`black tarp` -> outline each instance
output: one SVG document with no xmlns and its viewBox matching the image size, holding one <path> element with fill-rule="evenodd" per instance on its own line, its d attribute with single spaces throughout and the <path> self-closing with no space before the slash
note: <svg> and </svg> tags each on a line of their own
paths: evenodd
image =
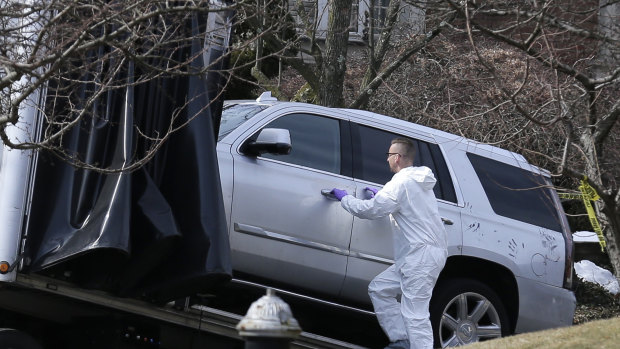
<svg viewBox="0 0 620 349">
<path fill-rule="evenodd" d="M 141 77 L 141 67 L 127 61 L 116 77 L 128 82 L 126 87 L 113 90 L 98 98 L 87 115 L 61 139 L 65 154 L 102 168 L 122 168 L 149 151 L 153 144 L 140 135 L 160 136 L 167 133 L 171 125 L 180 128 L 169 137 L 146 165 L 137 170 L 108 174 L 74 167 L 51 152 L 41 151 L 35 173 L 35 182 L 25 250 L 27 271 L 43 273 L 69 279 L 85 287 L 101 289 L 123 296 L 141 296 L 159 303 L 207 291 L 231 278 L 230 252 L 215 147 L 222 100 L 213 101 L 218 94 L 223 77 L 217 73 L 164 76 L 134 85 Z M 167 53 L 178 58 L 193 57 L 191 68 L 196 72 L 220 58 L 222 50 L 209 49 L 210 55 L 201 55 L 209 40 L 192 39 L 188 45 L 170 48 Z M 207 15 L 193 15 L 187 25 L 187 35 L 214 31 L 206 25 L 222 25 L 222 21 L 207 21 Z M 60 115 L 67 110 L 67 104 L 50 95 L 44 107 L 48 114 Z M 92 95 L 92 82 L 85 82 L 75 91 L 85 100 Z M 49 91 L 61 91 L 63 81 L 50 82 Z M 107 53 L 104 48 L 92 53 L 93 62 Z M 222 69 L 225 59 L 215 64 Z"/>
</svg>

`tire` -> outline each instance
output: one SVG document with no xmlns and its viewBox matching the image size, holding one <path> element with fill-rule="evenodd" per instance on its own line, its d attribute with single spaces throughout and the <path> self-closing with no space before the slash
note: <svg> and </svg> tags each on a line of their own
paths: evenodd
<svg viewBox="0 0 620 349">
<path fill-rule="evenodd" d="M 463 278 L 448 279 L 436 286 L 430 307 L 431 319 L 433 330 L 435 347 L 441 348 L 466 345 L 470 343 L 502 337 L 510 334 L 510 327 L 508 315 L 501 300 L 491 288 L 476 280 Z"/>
<path fill-rule="evenodd" d="M 42 349 L 42 347 L 29 335 L 24 332 L 19 331 L 14 329 L 4 328 L 0 328 L 0 349 Z"/>
</svg>

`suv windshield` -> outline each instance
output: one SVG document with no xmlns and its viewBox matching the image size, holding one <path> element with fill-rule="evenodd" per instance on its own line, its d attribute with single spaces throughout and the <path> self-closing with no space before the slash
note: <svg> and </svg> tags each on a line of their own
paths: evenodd
<svg viewBox="0 0 620 349">
<path fill-rule="evenodd" d="M 269 107 L 265 105 L 249 104 L 225 104 L 222 111 L 222 114 L 218 136 L 218 141 L 219 141 L 246 121 L 250 119 L 258 113 Z"/>
</svg>

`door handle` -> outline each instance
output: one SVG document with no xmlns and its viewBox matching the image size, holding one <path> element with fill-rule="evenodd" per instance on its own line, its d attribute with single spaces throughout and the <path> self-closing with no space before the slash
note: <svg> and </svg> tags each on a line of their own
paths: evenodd
<svg viewBox="0 0 620 349">
<path fill-rule="evenodd" d="M 334 194 L 331 193 L 331 189 L 322 189 L 321 192 L 322 195 L 329 199 L 337 200 Z"/>
<path fill-rule="evenodd" d="M 441 219 L 445 225 L 452 225 L 455 223 L 452 220 L 445 218 L 442 217 Z"/>
<path fill-rule="evenodd" d="M 329 199 L 338 201 L 338 200 L 334 194 L 332 194 L 332 190 L 334 189 L 322 189 L 321 192 L 322 195 Z M 349 193 L 346 195 L 352 195 L 350 196 L 356 197 L 354 187 L 353 189 L 345 187 L 343 189 L 347 191 Z"/>
</svg>

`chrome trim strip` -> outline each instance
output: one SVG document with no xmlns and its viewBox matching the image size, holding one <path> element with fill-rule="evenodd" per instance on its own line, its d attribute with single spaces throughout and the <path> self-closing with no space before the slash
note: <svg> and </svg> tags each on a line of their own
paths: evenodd
<svg viewBox="0 0 620 349">
<path fill-rule="evenodd" d="M 374 316 L 376 314 L 374 312 L 345 305 L 323 300 L 316 298 L 299 294 L 281 289 L 243 280 L 232 278 L 231 282 L 239 284 L 246 286 L 256 287 L 265 289 L 270 288 L 279 293 L 298 298 L 309 301 L 315 302 L 342 309 L 355 312 L 366 315 Z"/>
<path fill-rule="evenodd" d="M 370 261 L 375 262 L 376 262 L 388 265 L 394 264 L 394 260 L 376 256 L 367 254 L 360 252 L 351 251 L 350 253 L 350 257 L 352 257 Z"/>
<path fill-rule="evenodd" d="M 246 234 L 267 238 L 273 240 L 284 242 L 300 246 L 308 247 L 314 249 L 341 255 L 349 256 L 349 250 L 338 248 L 324 244 L 297 238 L 273 232 L 267 231 L 259 227 L 238 223 L 234 223 L 234 231 Z"/>
</svg>

